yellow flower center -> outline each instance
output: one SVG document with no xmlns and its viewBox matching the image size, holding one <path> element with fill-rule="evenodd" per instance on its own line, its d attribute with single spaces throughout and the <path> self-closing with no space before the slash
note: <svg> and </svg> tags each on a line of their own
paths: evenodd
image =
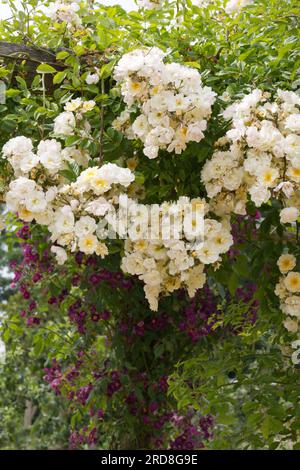
<svg viewBox="0 0 300 470">
<path fill-rule="evenodd" d="M 300 280 L 299 278 L 295 276 L 296 277 L 292 277 L 291 280 L 291 285 L 294 287 L 300 286 Z"/>
<path fill-rule="evenodd" d="M 93 243 L 93 242 L 92 240 L 88 238 L 89 239 L 85 239 L 84 244 L 84 246 L 88 248 L 92 247 Z"/>
<path fill-rule="evenodd" d="M 283 267 L 284 269 L 288 269 L 289 268 L 291 264 L 290 261 L 286 260 L 284 261 L 283 262 Z"/>
<path fill-rule="evenodd" d="M 265 174 L 264 172 L 263 179 L 265 183 L 271 183 L 273 180 L 273 174 L 270 172 L 266 172 Z"/>
<path fill-rule="evenodd" d="M 31 212 L 25 208 L 22 208 L 19 212 L 20 217 L 27 217 L 31 215 Z"/>
<path fill-rule="evenodd" d="M 141 86 L 141 84 L 137 82 L 132 82 L 131 84 L 131 88 L 133 91 L 137 91 L 140 90 Z"/>
<path fill-rule="evenodd" d="M 107 185 L 107 181 L 101 178 L 95 178 L 94 183 L 95 186 L 101 188 L 106 187 Z"/>
<path fill-rule="evenodd" d="M 300 177 L 300 168 L 293 168 L 292 171 L 293 176 L 298 177 Z"/>
</svg>

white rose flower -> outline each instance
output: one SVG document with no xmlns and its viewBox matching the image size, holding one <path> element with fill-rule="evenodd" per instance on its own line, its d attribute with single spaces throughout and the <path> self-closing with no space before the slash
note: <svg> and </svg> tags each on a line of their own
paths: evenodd
<svg viewBox="0 0 300 470">
<path fill-rule="evenodd" d="M 29 223 L 33 221 L 36 215 L 36 213 L 31 212 L 24 207 L 20 207 L 18 210 L 18 215 L 21 220 Z"/>
<path fill-rule="evenodd" d="M 300 114 L 290 114 L 285 121 L 285 128 L 291 131 L 296 133 L 300 133 Z"/>
<path fill-rule="evenodd" d="M 297 340 L 292 343 L 292 347 L 297 350 L 292 354 L 291 359 L 293 363 L 293 364 L 298 365 L 300 362 L 300 340 Z"/>
<path fill-rule="evenodd" d="M 149 146 L 144 148 L 143 153 L 150 159 L 154 159 L 158 157 L 159 146 Z"/>
<path fill-rule="evenodd" d="M 52 223 L 53 219 L 54 212 L 52 208 L 51 210 L 51 207 L 47 207 L 43 212 L 38 213 L 34 213 L 34 215 L 35 219 L 38 224 L 48 226 Z"/>
<path fill-rule="evenodd" d="M 77 13 L 79 9 L 79 5 L 75 1 L 70 3 L 63 1 L 57 1 L 49 4 L 48 12 L 50 17 L 53 21 L 64 22 L 70 27 L 77 27 L 81 25 L 81 19 Z"/>
<path fill-rule="evenodd" d="M 103 243 L 99 242 L 97 245 L 97 246 L 95 251 L 98 257 L 99 255 L 102 259 L 108 255 L 109 253 L 107 246 Z"/>
<path fill-rule="evenodd" d="M 286 137 L 285 142 L 285 151 L 289 160 L 293 162 L 298 160 L 300 156 L 300 136 L 299 136 L 295 134 L 290 134 Z"/>
<path fill-rule="evenodd" d="M 67 103 L 66 102 L 65 108 L 64 106 L 65 111 L 69 112 L 73 112 L 78 110 L 82 105 L 82 100 L 81 98 L 77 98 L 72 100 Z"/>
<path fill-rule="evenodd" d="M 92 110 L 95 106 L 96 104 L 94 100 L 90 100 L 88 101 L 84 101 L 82 104 L 82 113 L 85 113 Z"/>
<path fill-rule="evenodd" d="M 268 202 L 269 198 L 270 200 L 271 195 L 270 191 L 265 187 L 258 183 L 249 188 L 249 193 L 251 196 L 252 201 L 254 202 L 257 207 L 259 207 L 264 203 Z"/>
<path fill-rule="evenodd" d="M 99 82 L 100 78 L 98 74 L 99 73 L 96 73 L 92 74 L 88 74 L 86 78 L 86 82 L 88 85 L 97 84 Z"/>
<path fill-rule="evenodd" d="M 76 122 L 74 114 L 71 112 L 64 112 L 60 114 L 54 119 L 54 133 L 58 135 L 62 135 L 69 136 L 74 134 L 74 131 L 76 126 Z"/>
<path fill-rule="evenodd" d="M 88 234 L 80 238 L 78 244 L 80 251 L 86 254 L 93 254 L 97 250 L 98 244 L 98 240 L 96 236 L 92 234 Z"/>
<path fill-rule="evenodd" d="M 90 202 L 85 206 L 85 210 L 90 213 L 96 216 L 103 216 L 111 209 L 111 205 L 104 197 L 100 197 L 100 198 L 94 200 Z"/>
<path fill-rule="evenodd" d="M 219 254 L 222 253 L 226 253 L 233 244 L 233 238 L 231 234 L 227 231 L 221 231 L 215 235 L 211 240 Z"/>
<path fill-rule="evenodd" d="M 34 191 L 36 187 L 36 183 L 32 180 L 26 177 L 20 177 L 15 180 L 11 182 L 9 186 L 10 190 L 14 195 L 14 197 L 19 198 L 23 198 L 27 195 Z"/>
<path fill-rule="evenodd" d="M 298 331 L 298 321 L 296 320 L 292 320 L 289 316 L 283 323 L 285 328 L 290 332 L 292 332 L 294 333 Z"/>
<path fill-rule="evenodd" d="M 288 167 L 286 174 L 293 182 L 300 183 L 300 157 L 299 159 L 299 166 L 297 167 Z M 293 190 L 287 193 L 283 190 L 283 191 L 288 199 L 289 198 L 293 195 L 294 191 L 294 185 L 290 182 L 288 183 L 292 186 Z"/>
<path fill-rule="evenodd" d="M 22 136 L 18 136 L 9 140 L 3 147 L 2 150 L 4 156 L 7 157 L 11 157 L 15 155 L 19 156 L 23 156 L 31 152 L 33 148 L 33 145 L 31 139 Z"/>
<path fill-rule="evenodd" d="M 25 196 L 25 205 L 27 210 L 31 212 L 41 212 L 45 210 L 47 206 L 47 202 L 45 198 L 45 195 L 43 191 L 35 190 Z"/>
<path fill-rule="evenodd" d="M 55 235 L 58 234 L 62 234 L 73 233 L 74 230 L 75 218 L 71 207 L 66 205 L 56 211 L 54 215 L 54 219 L 53 223 L 49 226 L 49 230 Z"/>
<path fill-rule="evenodd" d="M 50 187 L 46 192 L 45 194 L 45 198 L 48 203 L 52 202 L 55 198 L 58 192 L 58 191 L 57 187 L 53 186 L 55 187 Z"/>
<path fill-rule="evenodd" d="M 8 159 L 12 166 L 16 174 L 20 174 L 20 172 L 27 173 L 38 164 L 39 160 L 37 156 L 32 152 L 33 146 L 31 139 L 21 136 L 19 136 L 9 140 L 3 147 L 2 150 L 4 156 Z"/>
<path fill-rule="evenodd" d="M 39 143 L 38 150 L 38 156 L 42 165 L 52 174 L 58 172 L 62 168 L 62 164 L 61 145 L 59 142 L 54 139 L 50 140 L 46 140 Z"/>
<path fill-rule="evenodd" d="M 285 181 L 286 182 L 282 182 L 273 190 L 276 192 L 282 191 L 287 198 L 290 198 L 294 193 L 294 186 L 291 182 Z M 299 170 L 299 178 L 300 176 L 300 168 Z M 288 175 L 288 172 L 287 173 Z"/>
<path fill-rule="evenodd" d="M 204 264 L 212 264 L 218 261 L 219 257 L 219 254 L 216 248 L 216 246 L 212 241 L 208 241 L 204 243 L 203 247 L 202 247 L 197 251 L 197 255 L 200 261 Z"/>
<path fill-rule="evenodd" d="M 207 123 L 204 119 L 203 121 L 197 122 L 190 124 L 189 125 L 187 131 L 187 141 L 191 141 L 200 142 L 204 137 L 203 131 L 205 131 L 207 127 Z"/>
<path fill-rule="evenodd" d="M 67 254 L 65 250 L 61 247 L 56 246 L 52 246 L 50 251 L 56 255 L 56 259 L 59 265 L 63 265 L 67 260 Z"/>
<path fill-rule="evenodd" d="M 150 10 L 152 9 L 156 9 L 160 7 L 162 3 L 163 0 L 137 0 L 137 5 L 140 7 L 145 8 Z"/>
<path fill-rule="evenodd" d="M 286 288 L 289 292 L 298 293 L 300 292 L 300 273 L 298 272 L 289 272 L 284 281 L 284 283 Z"/>
<path fill-rule="evenodd" d="M 137 118 L 132 125 L 132 129 L 134 133 L 135 133 L 137 137 L 141 138 L 148 134 L 150 129 L 147 118 L 146 116 L 142 114 L 143 115 L 138 116 Z"/>
<path fill-rule="evenodd" d="M 108 191 L 111 187 L 111 183 L 106 178 L 104 174 L 104 170 L 102 170 L 106 165 L 104 165 L 100 170 L 98 167 L 94 167 L 88 168 L 81 173 L 77 180 L 73 185 L 76 189 L 82 193 L 86 191 L 92 191 L 98 196 L 103 194 Z"/>
<path fill-rule="evenodd" d="M 105 179 L 111 184 L 119 184 L 125 187 L 127 187 L 134 181 L 135 177 L 129 168 L 122 168 L 115 164 L 109 163 L 102 166 L 99 171 L 99 176 Z"/>
<path fill-rule="evenodd" d="M 282 311 L 287 315 L 293 316 L 299 318 L 300 320 L 300 297 L 298 296 L 293 295 L 288 297 L 284 300 L 284 304 L 281 304 Z"/>
<path fill-rule="evenodd" d="M 300 214 L 299 210 L 295 207 L 288 207 L 283 209 L 282 209 L 280 213 L 280 222 L 283 224 L 296 222 Z"/>
<path fill-rule="evenodd" d="M 280 174 L 278 169 L 276 168 L 264 168 L 258 176 L 258 183 L 267 188 L 272 187 L 276 184 L 276 180 L 278 179 Z"/>
<path fill-rule="evenodd" d="M 32 152 L 30 152 L 24 156 L 20 159 L 17 165 L 16 164 L 12 164 L 12 165 L 16 170 L 19 166 L 20 170 L 24 173 L 27 173 L 31 171 L 34 167 L 38 165 L 39 161 L 39 157 Z M 13 158 L 14 163 L 16 162 L 15 158 Z"/>
<path fill-rule="evenodd" d="M 161 282 L 160 275 L 159 271 L 155 270 L 151 270 L 153 271 L 149 271 L 144 274 L 138 277 L 142 280 L 150 287 L 160 285 Z"/>
<path fill-rule="evenodd" d="M 97 227 L 95 220 L 92 217 L 88 216 L 82 216 L 75 224 L 75 234 L 78 238 L 82 238 L 84 236 L 94 233 Z"/>
<path fill-rule="evenodd" d="M 285 274 L 294 269 L 296 265 L 296 259 L 294 255 L 288 254 L 284 254 L 278 259 L 277 264 L 281 273 Z"/>
</svg>

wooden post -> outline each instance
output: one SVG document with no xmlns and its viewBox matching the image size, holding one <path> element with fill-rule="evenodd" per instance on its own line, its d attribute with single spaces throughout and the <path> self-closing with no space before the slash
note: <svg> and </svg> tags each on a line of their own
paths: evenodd
<svg viewBox="0 0 300 470">
<path fill-rule="evenodd" d="M 36 69 L 40 64 L 45 63 L 54 67 L 58 72 L 66 68 L 64 63 L 56 60 L 56 52 L 51 51 L 40 47 L 23 45 L 22 43 L 9 43 L 0 41 L 0 63 L 16 63 L 13 74 L 12 81 L 13 86 L 15 86 L 14 76 L 20 74 L 26 81 L 28 86 L 30 86 L 36 74 Z M 48 75 L 45 81 L 47 92 L 52 94 L 54 89 L 52 78 Z"/>
</svg>

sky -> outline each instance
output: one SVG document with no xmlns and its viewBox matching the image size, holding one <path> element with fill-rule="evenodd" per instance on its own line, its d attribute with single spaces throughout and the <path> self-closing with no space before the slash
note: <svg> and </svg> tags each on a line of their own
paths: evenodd
<svg viewBox="0 0 300 470">
<path fill-rule="evenodd" d="M 122 6 L 123 8 L 128 10 L 132 10 L 137 8 L 135 3 L 134 0 L 102 0 L 102 4 L 106 6 L 118 4 Z M 9 17 L 10 11 L 9 6 L 5 4 L 2 0 L 0 0 L 0 19 L 4 19 L 8 17 Z M 15 4 L 20 4 L 20 0 L 15 0 Z"/>
</svg>

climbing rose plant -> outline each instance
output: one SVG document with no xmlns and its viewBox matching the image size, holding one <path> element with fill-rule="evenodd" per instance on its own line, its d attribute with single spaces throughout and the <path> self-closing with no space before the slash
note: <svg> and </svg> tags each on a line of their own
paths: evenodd
<svg viewBox="0 0 300 470">
<path fill-rule="evenodd" d="M 29 44 L 37 52 L 47 52 L 52 58 L 31 61 L 30 56 L 0 58 L 0 76 L 6 86 L 5 101 L 0 105 L 1 123 L 0 195 L 3 202 L 2 238 L 16 258 L 8 263 L 8 270 L 14 274 L 9 301 L 3 305 L 2 334 L 7 350 L 19 350 L 18 368 L 26 362 L 26 381 L 34 370 L 36 383 L 20 401 L 29 416 L 28 426 L 48 432 L 38 412 L 50 402 L 41 399 L 43 388 L 51 389 L 65 427 L 60 434 L 54 425 L 50 441 L 69 448 L 166 449 L 239 448 L 260 449 L 299 448 L 299 404 L 296 389 L 299 381 L 300 319 L 299 188 L 300 175 L 299 14 L 296 0 L 280 1 L 271 0 L 137 1 L 137 12 L 125 12 L 120 5 L 105 7 L 99 2 L 81 1 L 40 2 L 31 0 L 18 12 L 11 1 L 12 19 L 0 24 L 3 41 Z M 3 421 L 12 437 L 10 399 Z M 9 354 L 2 375 L 8 374 L 12 359 Z M 148 216 L 153 209 L 157 215 L 155 228 Z M 36 446 L 44 448 L 48 440 L 41 437 Z M 2 437 L 3 446 L 11 445 Z"/>
</svg>

